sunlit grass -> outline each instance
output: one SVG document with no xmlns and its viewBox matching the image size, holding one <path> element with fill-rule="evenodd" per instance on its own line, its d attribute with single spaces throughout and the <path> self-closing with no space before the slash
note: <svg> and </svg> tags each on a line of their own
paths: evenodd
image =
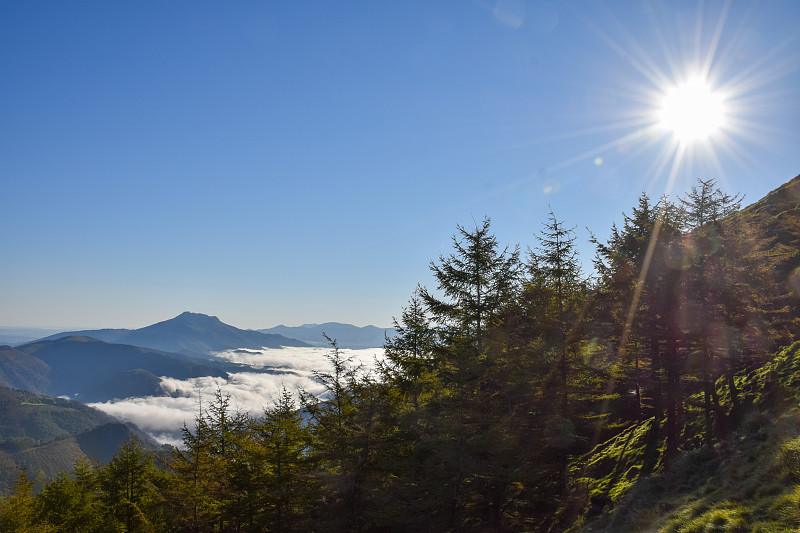
<svg viewBox="0 0 800 533">
<path fill-rule="evenodd" d="M 800 530 L 800 386 L 800 343 L 795 343 L 762 368 L 736 377 L 743 406 L 749 410 L 740 427 L 730 438 L 708 446 L 685 451 L 669 469 L 656 468 L 651 477 L 641 477 L 633 467 L 640 459 L 648 423 L 636 426 L 599 446 L 584 459 L 586 477 L 581 481 L 596 495 L 606 495 L 611 503 L 597 519 L 589 516 L 577 531 L 616 531 L 674 533 L 707 532 L 780 532 Z M 695 418 L 688 426 L 702 427 L 701 411 L 687 411 L 686 416 Z M 726 385 L 721 381 L 716 384 L 722 404 L 729 406 L 730 399 L 725 393 Z"/>
</svg>

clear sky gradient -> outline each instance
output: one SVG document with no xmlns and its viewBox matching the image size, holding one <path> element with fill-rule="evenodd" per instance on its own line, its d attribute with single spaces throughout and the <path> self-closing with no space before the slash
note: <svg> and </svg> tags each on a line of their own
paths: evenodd
<svg viewBox="0 0 800 533">
<path fill-rule="evenodd" d="M 244 329 L 329 321 L 389 326 L 419 282 L 433 287 L 428 262 L 449 251 L 457 224 L 468 226 L 488 215 L 501 244 L 532 246 L 550 208 L 576 230 L 587 265 L 591 257 L 587 228 L 602 238 L 642 192 L 682 194 L 698 178 L 715 177 L 727 192 L 745 194 L 751 203 L 800 172 L 800 1 L 501 1 L 81 2 L 11 0 L 0 5 L 0 326 L 140 327 L 190 310 L 214 315 Z M 726 98 L 726 125 L 705 142 L 681 145 L 657 124 L 657 111 L 666 91 L 697 73 L 706 73 L 710 87 Z"/>
</svg>

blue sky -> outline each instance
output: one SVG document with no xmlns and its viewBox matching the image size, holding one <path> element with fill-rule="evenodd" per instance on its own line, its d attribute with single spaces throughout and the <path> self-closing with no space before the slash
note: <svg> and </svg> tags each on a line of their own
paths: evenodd
<svg viewBox="0 0 800 533">
<path fill-rule="evenodd" d="M 800 4 L 794 0 L 751 2 L 434 1 L 420 2 L 37 2 L 11 1 L 0 3 L 0 193 L 0 326 L 140 327 L 190 310 L 214 315 L 245 329 L 328 321 L 388 326 L 419 283 L 433 286 L 428 262 L 449 251 L 457 224 L 469 226 L 489 215 L 500 243 L 532 247 L 550 208 L 576 230 L 587 265 L 591 255 L 586 227 L 602 238 L 642 192 L 682 194 L 698 178 L 715 177 L 727 192 L 745 194 L 747 204 L 800 173 Z M 696 73 L 706 73 L 709 87 L 726 97 L 726 125 L 704 142 L 681 145 L 654 120 L 665 91 Z"/>
</svg>

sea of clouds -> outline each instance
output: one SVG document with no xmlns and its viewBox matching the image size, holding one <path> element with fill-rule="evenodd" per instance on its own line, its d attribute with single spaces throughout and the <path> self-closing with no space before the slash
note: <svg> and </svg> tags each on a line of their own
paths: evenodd
<svg viewBox="0 0 800 533">
<path fill-rule="evenodd" d="M 273 405 L 284 388 L 296 395 L 301 389 L 316 396 L 324 394 L 324 388 L 314 376 L 314 372 L 329 372 L 331 367 L 327 357 L 332 351 L 328 348 L 307 347 L 287 347 L 278 349 L 244 350 L 232 350 L 214 354 L 218 358 L 246 365 L 257 371 L 232 373 L 226 378 L 208 376 L 182 380 L 166 377 L 162 377 L 161 388 L 167 396 L 134 397 L 109 401 L 90 405 L 124 421 L 132 422 L 155 438 L 158 442 L 178 446 L 182 445 L 181 428 L 185 425 L 192 430 L 200 406 L 207 407 L 218 389 L 230 397 L 230 406 L 233 410 L 257 415 Z M 340 349 L 341 355 L 351 359 L 354 366 L 361 365 L 362 372 L 373 372 L 384 351 L 378 348 L 356 350 Z"/>
</svg>

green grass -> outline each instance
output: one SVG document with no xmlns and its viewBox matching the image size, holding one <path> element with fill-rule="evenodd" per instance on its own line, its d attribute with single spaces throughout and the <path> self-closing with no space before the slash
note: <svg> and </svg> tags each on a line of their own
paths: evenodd
<svg viewBox="0 0 800 533">
<path fill-rule="evenodd" d="M 644 440 L 651 421 L 632 426 L 576 462 L 573 472 L 583 474 L 579 481 L 596 500 L 600 498 L 605 505 L 597 516 L 592 516 L 590 503 L 583 521 L 571 531 L 653 532 L 664 533 L 735 532 L 783 532 L 800 530 L 800 343 L 795 343 L 761 368 L 736 377 L 743 406 L 747 413 L 738 429 L 729 438 L 714 445 L 687 450 L 667 469 L 660 467 L 650 476 L 639 476 Z M 702 427 L 701 410 L 687 410 L 689 427 Z M 720 381 L 717 391 L 723 402 L 729 401 L 726 386 Z"/>
</svg>

